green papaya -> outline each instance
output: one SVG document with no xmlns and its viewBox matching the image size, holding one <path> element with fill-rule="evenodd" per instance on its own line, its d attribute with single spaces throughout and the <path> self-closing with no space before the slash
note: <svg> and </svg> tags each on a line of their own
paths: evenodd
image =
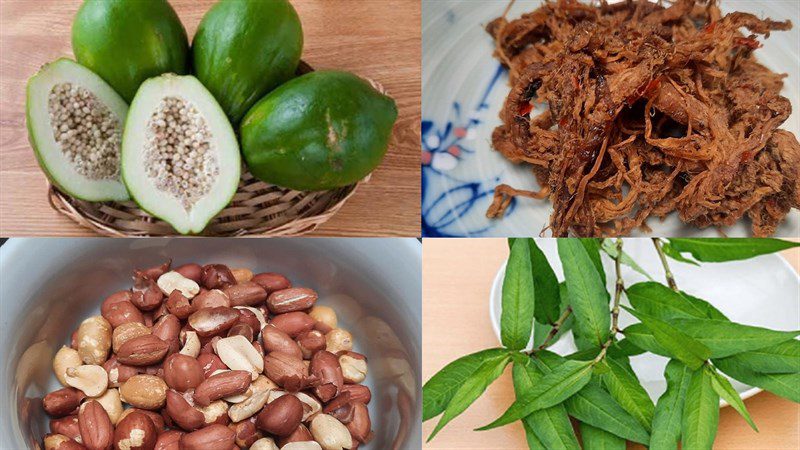
<svg viewBox="0 0 800 450">
<path fill-rule="evenodd" d="M 293 77 L 299 62 L 303 45 L 302 27 L 296 11 L 287 0 L 256 1 L 248 0 L 222 0 L 210 9 L 202 19 L 192 44 L 193 59 L 196 76 L 214 95 L 232 122 L 236 125 L 248 110 L 268 92 Z"/>
<path fill-rule="evenodd" d="M 98 1 L 86 0 L 78 11 L 72 26 L 72 47 L 77 61 L 99 75 L 117 91 L 127 102 L 131 101 L 142 82 L 149 78 L 168 72 L 187 74 L 189 69 L 189 46 L 187 34 L 176 13 L 166 0 L 108 0 Z"/>
<path fill-rule="evenodd" d="M 336 71 L 316 71 L 296 78 L 282 85 L 260 100 L 246 115 L 240 127 L 242 150 L 251 173 L 262 181 L 297 190 L 326 190 L 351 184 L 363 178 L 378 166 L 386 152 L 397 115 L 397 109 L 394 100 L 376 90 L 367 82 L 353 74 Z"/>
</svg>

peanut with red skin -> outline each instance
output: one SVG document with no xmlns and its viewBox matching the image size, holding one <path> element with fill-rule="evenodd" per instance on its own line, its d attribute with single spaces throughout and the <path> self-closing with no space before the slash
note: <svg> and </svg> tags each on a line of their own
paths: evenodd
<svg viewBox="0 0 800 450">
<path fill-rule="evenodd" d="M 234 306 L 253 306 L 261 304 L 267 299 L 267 292 L 257 283 L 251 281 L 247 281 L 242 283 L 236 284 L 226 287 L 223 291 L 230 299 L 230 303 Z"/>
<path fill-rule="evenodd" d="M 224 425 L 214 424 L 198 430 L 181 436 L 180 445 L 181 450 L 231 450 L 235 443 L 235 432 Z"/>
<path fill-rule="evenodd" d="M 310 372 L 318 379 L 318 385 L 314 388 L 314 392 L 321 401 L 328 402 L 339 394 L 344 382 L 342 370 L 339 360 L 336 355 L 324 350 L 314 354 L 311 360 Z"/>
<path fill-rule="evenodd" d="M 78 421 L 82 443 L 88 450 L 105 450 L 110 448 L 112 444 L 114 427 L 105 409 L 95 400 L 90 400 L 81 406 L 78 416 Z"/>
<path fill-rule="evenodd" d="M 225 372 L 210 376 L 198 385 L 194 392 L 194 399 L 196 403 L 202 406 L 207 406 L 213 401 L 225 397 L 242 394 L 249 388 L 251 381 L 251 376 L 249 372 L 241 370 L 235 370 L 233 371 Z"/>
<path fill-rule="evenodd" d="M 166 396 L 166 412 L 173 422 L 185 431 L 193 431 L 202 427 L 205 423 L 204 415 L 199 411 L 193 408 L 187 400 L 179 393 L 173 390 L 168 390 Z"/>
<path fill-rule="evenodd" d="M 50 415 L 56 417 L 62 417 L 67 415 L 74 414 L 86 395 L 79 390 L 71 387 L 67 387 L 52 392 L 46 395 L 43 399 L 43 409 Z"/>
<path fill-rule="evenodd" d="M 309 331 L 314 328 L 315 321 L 307 314 L 303 312 L 298 311 L 276 315 L 271 319 L 270 324 L 274 326 L 294 338 L 305 332 Z"/>
<path fill-rule="evenodd" d="M 236 281 L 230 270 L 227 266 L 220 264 L 211 264 L 202 267 L 201 284 L 208 289 L 222 289 L 235 283 Z"/>
<path fill-rule="evenodd" d="M 189 356 L 180 354 L 172 354 L 164 361 L 164 379 L 167 385 L 171 388 L 181 392 L 196 388 L 205 378 L 201 364 L 198 360 Z"/>
<path fill-rule="evenodd" d="M 157 439 L 155 446 L 153 450 L 180 450 L 180 441 L 182 437 L 185 433 L 175 430 L 170 430 L 160 434 Z"/>
<path fill-rule="evenodd" d="M 267 292 L 271 292 L 289 288 L 292 286 L 291 282 L 283 275 L 275 273 L 261 273 L 254 275 L 251 281 L 255 282 L 262 286 Z"/>
<path fill-rule="evenodd" d="M 261 335 L 264 350 L 267 352 L 281 352 L 303 359 L 303 353 L 300 346 L 286 333 L 271 325 L 267 325 L 262 331 Z"/>
<path fill-rule="evenodd" d="M 271 434 L 278 436 L 287 436 L 294 432 L 301 422 L 303 411 L 302 403 L 298 399 L 292 395 L 285 395 L 273 401 L 265 406 L 258 415 L 256 419 L 256 424 L 258 428 Z"/>
<path fill-rule="evenodd" d="M 120 420 L 114 434 L 114 445 L 116 449 L 135 450 L 149 450 L 154 448 L 157 440 L 158 431 L 150 418 L 144 414 L 137 412 L 127 414 L 124 418 Z"/>
<path fill-rule="evenodd" d="M 183 276 L 194 281 L 199 284 L 201 283 L 203 268 L 199 264 L 193 263 L 190 263 L 179 266 L 173 270 L 177 272 Z"/>
<path fill-rule="evenodd" d="M 267 299 L 267 305 L 270 311 L 275 314 L 280 314 L 298 311 L 306 310 L 314 306 L 319 295 L 313 290 L 308 288 L 293 287 L 277 291 L 270 293 Z"/>
</svg>

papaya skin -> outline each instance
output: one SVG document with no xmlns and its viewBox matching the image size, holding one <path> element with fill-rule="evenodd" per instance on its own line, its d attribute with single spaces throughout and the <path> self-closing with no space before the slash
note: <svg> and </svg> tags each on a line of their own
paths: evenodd
<svg viewBox="0 0 800 450">
<path fill-rule="evenodd" d="M 189 46 L 187 34 L 176 13 L 166 0 L 116 0 L 90 1 L 84 2 L 76 15 L 72 27 L 72 45 L 77 61 L 99 75 L 115 89 L 127 102 L 131 102 L 139 86 L 147 79 L 168 72 L 186 74 L 189 70 Z"/>
<path fill-rule="evenodd" d="M 239 0 L 222 0 L 213 6 L 203 17 L 193 41 L 192 50 L 196 76 L 212 93 L 225 111 L 232 123 L 237 124 L 251 107 L 267 93 L 293 77 L 299 62 L 303 46 L 303 35 L 300 20 L 295 10 L 289 2 L 284 0 L 257 1 Z"/>
<path fill-rule="evenodd" d="M 386 153 L 397 116 L 397 110 L 394 100 L 376 91 L 369 83 L 350 73 L 335 71 L 316 71 L 296 78 L 279 87 L 259 101 L 244 118 L 240 130 L 243 153 L 252 174 L 261 180 L 287 188 L 309 191 L 327 190 L 352 184 L 363 178 L 378 166 Z"/>
</svg>

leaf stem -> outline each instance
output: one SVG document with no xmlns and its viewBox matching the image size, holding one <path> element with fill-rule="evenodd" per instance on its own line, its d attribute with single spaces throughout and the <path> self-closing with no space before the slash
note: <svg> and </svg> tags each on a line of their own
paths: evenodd
<svg viewBox="0 0 800 450">
<path fill-rule="evenodd" d="M 623 241 L 618 237 L 615 242 L 616 250 L 616 254 L 614 258 L 615 264 L 615 274 L 616 276 L 615 291 L 611 312 L 612 324 L 608 339 L 603 344 L 599 353 L 593 361 L 595 364 L 600 362 L 605 356 L 609 347 L 613 344 L 615 335 L 620 331 L 618 322 L 620 310 L 620 305 L 621 295 L 624 290 L 624 281 L 621 275 L 621 265 Z"/>
<path fill-rule="evenodd" d="M 624 282 L 621 275 L 621 265 L 623 241 L 619 237 L 616 240 L 616 249 L 615 266 L 616 280 L 614 300 L 611 312 L 612 318 L 611 337 L 613 337 L 619 330 L 618 322 L 620 310 L 620 303 L 621 295 L 624 290 Z"/>
<path fill-rule="evenodd" d="M 666 279 L 669 286 L 673 291 L 679 292 L 678 288 L 673 275 L 671 271 L 665 254 L 662 248 L 661 244 L 661 240 L 658 238 L 652 238 L 653 243 L 660 258 L 662 265 L 664 269 Z"/>
<path fill-rule="evenodd" d="M 549 344 L 552 339 L 557 335 L 560 329 L 566 321 L 571 314 L 573 309 L 569 305 L 553 325 L 550 331 L 541 345 L 534 350 L 527 353 L 529 354 L 535 351 L 542 350 L 546 348 Z"/>
</svg>

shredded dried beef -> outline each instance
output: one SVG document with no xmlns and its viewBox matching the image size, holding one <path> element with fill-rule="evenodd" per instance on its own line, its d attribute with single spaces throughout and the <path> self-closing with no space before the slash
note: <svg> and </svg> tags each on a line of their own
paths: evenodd
<svg viewBox="0 0 800 450">
<path fill-rule="evenodd" d="M 774 73 L 758 63 L 753 54 L 761 45 L 757 38 L 791 28 L 791 21 L 779 22 L 740 12 L 722 15 L 715 1 L 678 0 L 666 7 L 646 0 L 591 5 L 572 0 L 547 1 L 542 7 L 515 20 L 495 19 L 486 28 L 496 42 L 495 56 L 509 69 L 511 89 L 500 115 L 503 123 L 493 134 L 493 147 L 514 163 L 532 163 L 541 192 L 522 191 L 499 185 L 487 216 L 500 217 L 513 197 L 549 198 L 554 208 L 548 227 L 554 236 L 624 236 L 637 227 L 647 230 L 646 219 L 651 216 L 663 217 L 676 211 L 682 221 L 700 227 L 731 225 L 748 216 L 754 236 L 770 236 L 791 208 L 800 206 L 800 145 L 794 135 L 778 128 L 790 115 L 791 103 L 780 95 L 784 75 Z M 531 105 L 538 102 L 547 106 L 545 113 L 533 114 Z"/>
</svg>

